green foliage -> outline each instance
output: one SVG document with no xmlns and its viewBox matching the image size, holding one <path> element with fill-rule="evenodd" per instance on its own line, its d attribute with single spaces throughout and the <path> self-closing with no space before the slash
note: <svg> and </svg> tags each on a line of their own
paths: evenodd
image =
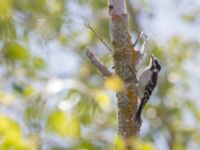
<svg viewBox="0 0 200 150">
<path fill-rule="evenodd" d="M 72 116 L 69 114 L 65 114 L 64 112 L 60 111 L 55 111 L 48 117 L 47 124 L 47 131 L 51 131 L 56 133 L 62 136 L 76 137 L 80 136 L 80 124 L 76 117 Z"/>
<path fill-rule="evenodd" d="M 7 60 L 14 61 L 24 61 L 28 59 L 29 58 L 29 54 L 28 50 L 24 48 L 24 47 L 17 43 L 8 43 L 4 46 L 5 52 L 5 57 Z"/>
<path fill-rule="evenodd" d="M 20 127 L 16 122 L 9 118 L 5 116 L 1 115 L 0 116 L 0 120 L 1 124 L 0 129 L 0 136 L 1 142 L 0 146 L 2 150 L 14 149 L 19 150 L 30 150 L 32 149 L 29 145 L 28 141 L 26 140 L 25 139 L 22 135 Z"/>
<path fill-rule="evenodd" d="M 0 150 L 6 150 L 10 149 L 17 150 L 32 150 L 41 149 L 46 146 L 46 143 L 54 143 L 47 148 L 53 150 L 81 150 L 124 149 L 124 144 L 121 137 L 115 138 L 117 117 L 116 114 L 116 100 L 114 92 L 119 91 L 123 88 L 123 84 L 116 76 L 106 79 L 102 78 L 99 74 L 86 58 L 83 51 L 86 47 L 91 46 L 91 48 L 109 68 L 112 68 L 112 58 L 104 45 L 98 40 L 94 34 L 84 27 L 83 23 L 86 19 L 100 36 L 101 35 L 106 42 L 111 45 L 108 13 L 107 6 L 107 1 L 80 0 L 0 0 L 0 105 Z M 142 29 L 149 34 L 149 41 L 147 45 L 147 58 L 145 64 L 149 63 L 149 54 L 153 54 L 160 59 L 163 68 L 160 74 L 158 85 L 150 103 L 146 105 L 143 115 L 144 120 L 143 122 L 141 140 L 134 140 L 133 143 L 139 150 L 154 150 L 163 145 L 168 147 L 172 150 L 191 150 L 191 143 L 200 147 L 200 132 L 199 127 L 200 117 L 200 113 L 198 105 L 199 94 L 191 95 L 192 91 L 198 90 L 199 74 L 198 65 L 199 45 L 196 40 L 198 36 L 191 40 L 188 33 L 184 33 L 184 37 L 177 35 L 169 37 L 165 42 L 153 35 L 157 28 L 147 27 L 145 24 Z M 129 17 L 130 23 L 136 31 L 141 30 L 140 21 L 148 18 L 143 18 L 148 11 L 150 22 L 154 22 L 153 2 L 138 1 L 134 8 L 128 3 Z M 192 33 L 193 28 L 198 22 L 199 9 L 195 9 L 190 12 L 180 12 L 181 26 L 185 27 L 185 21 L 190 28 Z M 160 142 L 160 135 L 165 144 L 156 145 Z M 51 83 L 52 80 L 59 80 L 59 82 Z M 64 60 L 66 56 L 70 61 Z M 171 3 L 177 5 L 177 1 Z M 160 23 L 157 27 L 162 26 Z"/>
<path fill-rule="evenodd" d="M 37 56 L 33 57 L 33 67 L 37 69 L 44 69 L 45 67 L 45 61 L 40 57 Z"/>
</svg>

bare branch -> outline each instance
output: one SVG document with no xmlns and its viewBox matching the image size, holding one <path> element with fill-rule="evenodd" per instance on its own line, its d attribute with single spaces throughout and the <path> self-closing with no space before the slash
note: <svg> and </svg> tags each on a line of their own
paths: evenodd
<svg viewBox="0 0 200 150">
<path fill-rule="evenodd" d="M 109 72 L 108 68 L 99 60 L 98 59 L 95 55 L 95 54 L 90 51 L 91 50 L 87 48 L 85 51 L 86 55 L 92 64 L 97 68 L 99 72 L 101 72 L 103 76 L 108 77 L 112 75 L 113 74 L 110 70 Z"/>
<path fill-rule="evenodd" d="M 141 38 L 143 34 L 142 30 L 141 32 L 140 30 L 139 34 L 138 34 L 136 39 L 133 45 L 135 46 L 133 47 L 135 47 Z"/>
<path fill-rule="evenodd" d="M 90 25 L 90 24 L 85 21 L 84 23 L 85 27 L 89 29 L 100 41 L 104 44 L 109 51 L 112 51 L 112 48 L 104 41 L 103 37 L 96 32 L 95 31 Z"/>
<path fill-rule="evenodd" d="M 147 35 L 143 33 L 144 39 L 143 43 L 141 47 L 141 50 L 140 50 L 143 55 L 145 51 L 145 47 L 147 42 Z"/>
</svg>

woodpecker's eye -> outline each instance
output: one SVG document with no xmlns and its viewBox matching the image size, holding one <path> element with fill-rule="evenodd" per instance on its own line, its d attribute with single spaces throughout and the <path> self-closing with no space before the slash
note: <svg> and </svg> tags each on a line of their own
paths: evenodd
<svg viewBox="0 0 200 150">
<path fill-rule="evenodd" d="M 154 68 L 156 68 L 159 72 L 161 70 L 161 66 L 158 60 L 155 60 L 154 64 Z"/>
</svg>

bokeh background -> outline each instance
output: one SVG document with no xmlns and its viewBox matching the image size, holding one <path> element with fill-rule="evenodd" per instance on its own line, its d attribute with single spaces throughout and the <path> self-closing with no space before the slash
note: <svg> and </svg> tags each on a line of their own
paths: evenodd
<svg viewBox="0 0 200 150">
<path fill-rule="evenodd" d="M 115 137 L 117 123 L 115 90 L 119 89 L 116 78 L 105 80 L 88 61 L 84 53 L 85 47 L 90 47 L 108 67 L 112 69 L 112 57 L 108 50 L 84 24 L 85 21 L 90 24 L 98 34 L 100 34 L 110 46 L 109 19 L 107 5 L 107 0 L 0 0 L 0 150 L 84 150 L 112 150 Z M 131 33 L 134 41 L 137 34 L 140 30 L 144 31 L 148 37 L 147 52 L 145 66 L 149 61 L 149 56 L 153 54 L 160 59 L 163 67 L 159 77 L 158 86 L 143 114 L 143 122 L 140 134 L 141 139 L 137 143 L 140 150 L 200 150 L 200 144 L 200 45 L 200 0 L 127 0 L 127 6 Z"/>
</svg>

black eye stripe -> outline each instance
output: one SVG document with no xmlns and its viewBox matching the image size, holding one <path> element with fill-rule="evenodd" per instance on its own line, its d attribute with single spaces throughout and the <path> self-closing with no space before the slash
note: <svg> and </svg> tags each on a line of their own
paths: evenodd
<svg viewBox="0 0 200 150">
<path fill-rule="evenodd" d="M 154 57 L 154 59 L 152 59 L 151 68 L 150 69 L 155 72 L 159 72 L 161 69 L 161 65 L 158 59 Z"/>
<path fill-rule="evenodd" d="M 156 66 L 160 66 L 160 64 L 158 60 L 155 61 Z"/>
</svg>

